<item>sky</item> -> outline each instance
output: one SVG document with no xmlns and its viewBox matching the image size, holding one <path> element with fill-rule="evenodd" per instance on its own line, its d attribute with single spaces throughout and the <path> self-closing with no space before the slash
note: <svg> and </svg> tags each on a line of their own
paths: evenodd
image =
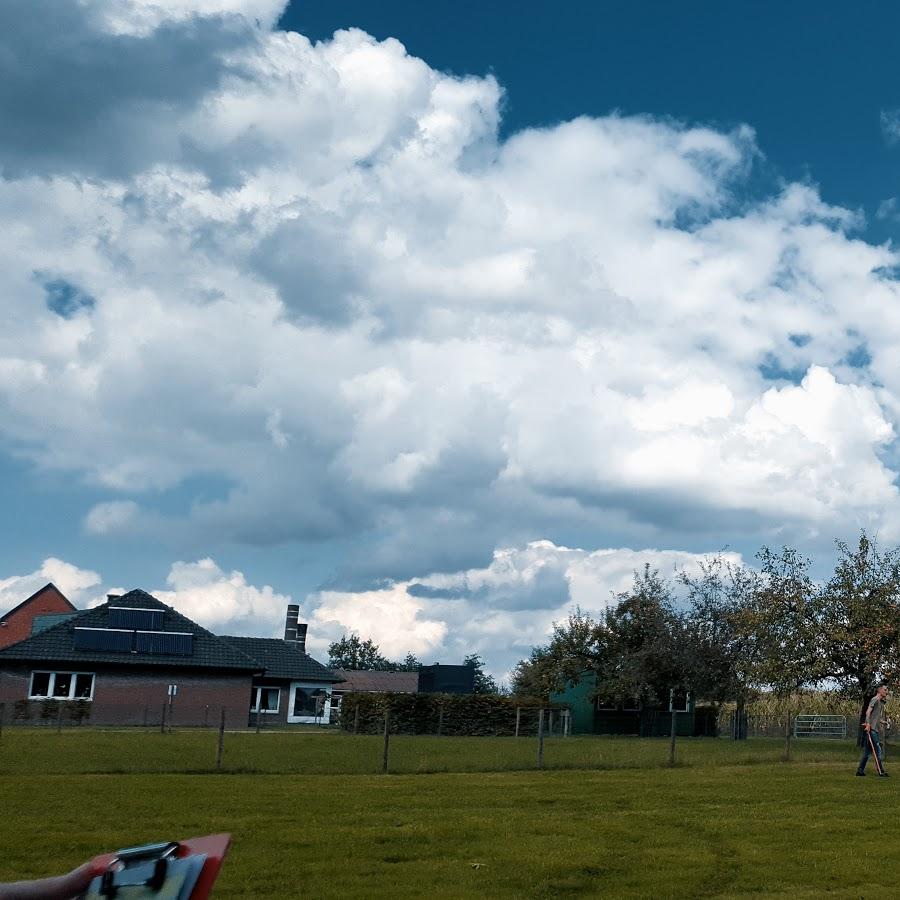
<svg viewBox="0 0 900 900">
<path fill-rule="evenodd" d="M 900 10 L 838 4 L 600 3 L 218 0 L 16 0 L 0 6 L 0 255 L 3 325 L 0 331 L 0 607 L 9 608 L 51 579 L 79 606 L 139 586 L 220 633 L 280 635 L 287 602 L 299 602 L 314 655 L 350 629 L 375 640 L 387 655 L 453 663 L 476 651 L 501 678 L 576 605 L 598 614 L 646 562 L 670 575 L 722 550 L 750 564 L 761 545 L 799 547 L 826 576 L 837 539 L 852 540 L 862 527 L 890 546 L 900 543 L 900 374 L 893 363 L 900 348 L 900 63 L 892 47 Z"/>
</svg>

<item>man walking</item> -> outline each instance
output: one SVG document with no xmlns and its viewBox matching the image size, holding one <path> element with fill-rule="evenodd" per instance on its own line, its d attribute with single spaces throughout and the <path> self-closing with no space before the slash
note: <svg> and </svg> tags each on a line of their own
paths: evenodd
<svg viewBox="0 0 900 900">
<path fill-rule="evenodd" d="M 877 689 L 876 693 L 869 703 L 863 723 L 864 734 L 864 751 L 856 772 L 856 776 L 865 776 L 865 768 L 869 758 L 874 751 L 876 757 L 875 761 L 876 769 L 880 777 L 887 777 L 883 764 L 883 752 L 880 738 L 887 688 L 886 684 L 880 684 Z"/>
</svg>

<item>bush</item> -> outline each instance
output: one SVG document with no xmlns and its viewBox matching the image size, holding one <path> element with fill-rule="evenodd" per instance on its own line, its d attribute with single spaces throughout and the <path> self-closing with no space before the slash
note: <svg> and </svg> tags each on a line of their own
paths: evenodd
<svg viewBox="0 0 900 900">
<path fill-rule="evenodd" d="M 21 699 L 14 702 L 13 715 L 15 721 L 30 721 L 32 714 L 32 705 L 28 699 Z"/>
<path fill-rule="evenodd" d="M 79 699 L 68 705 L 68 717 L 71 722 L 77 725 L 81 725 L 86 720 L 90 718 L 91 708 L 91 704 L 89 700 Z"/>
<path fill-rule="evenodd" d="M 340 722 L 343 730 L 352 732 L 358 728 L 358 733 L 373 734 L 383 732 L 385 709 L 390 708 L 390 733 L 492 736 L 512 736 L 516 730 L 516 709 L 520 708 L 520 734 L 536 733 L 539 708 L 559 710 L 567 707 L 542 703 L 538 700 L 525 701 L 503 696 L 487 694 L 460 695 L 444 694 L 376 693 L 348 693 L 342 697 Z"/>
<path fill-rule="evenodd" d="M 46 699 L 40 702 L 39 714 L 41 722 L 49 724 L 56 721 L 59 711 L 59 701 L 52 699 Z"/>
</svg>

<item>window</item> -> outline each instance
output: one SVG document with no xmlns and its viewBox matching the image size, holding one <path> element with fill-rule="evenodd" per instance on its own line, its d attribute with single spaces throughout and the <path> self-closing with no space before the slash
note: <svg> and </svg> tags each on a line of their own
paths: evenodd
<svg viewBox="0 0 900 900">
<path fill-rule="evenodd" d="M 298 717 L 314 717 L 323 715 L 328 698 L 327 692 L 321 689 L 299 688 L 295 689 L 293 716 Z"/>
<path fill-rule="evenodd" d="M 690 692 L 682 691 L 681 690 L 670 690 L 670 712 L 689 712 Z"/>
<path fill-rule="evenodd" d="M 42 699 L 51 698 L 61 700 L 67 700 L 92 699 L 94 682 L 94 673 L 54 672 L 32 672 L 29 699 Z"/>
<path fill-rule="evenodd" d="M 253 704 L 251 708 L 251 712 L 272 713 L 276 713 L 279 711 L 280 699 L 280 688 L 259 687 L 254 689 L 254 693 Z"/>
</svg>

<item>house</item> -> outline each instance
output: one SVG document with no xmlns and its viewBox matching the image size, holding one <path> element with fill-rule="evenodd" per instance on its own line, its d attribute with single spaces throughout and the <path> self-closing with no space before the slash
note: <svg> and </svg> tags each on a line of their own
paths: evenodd
<svg viewBox="0 0 900 900">
<path fill-rule="evenodd" d="M 250 722 L 264 724 L 327 724 L 331 721 L 332 707 L 332 685 L 341 679 L 339 675 L 315 660 L 305 652 L 307 625 L 298 622 L 299 605 L 288 604 L 284 639 L 229 636 L 221 638 L 239 651 L 258 662 L 264 671 L 253 677 L 250 711 Z"/>
<path fill-rule="evenodd" d="M 80 700 L 89 703 L 89 719 L 93 724 L 122 725 L 150 724 L 164 719 L 173 724 L 198 725 L 216 723 L 224 708 L 228 726 L 245 726 L 253 677 L 263 671 L 261 664 L 144 591 L 134 590 L 120 596 L 110 595 L 107 602 L 97 607 L 81 611 L 0 651 L 0 699 L 21 720 L 45 715 L 48 705 Z"/>
<path fill-rule="evenodd" d="M 677 714 L 676 724 L 677 734 L 683 736 L 693 736 L 696 732 L 694 699 L 688 691 L 671 691 L 668 703 L 655 704 L 645 703 L 639 700 L 605 700 L 598 693 L 595 672 L 585 671 L 559 691 L 550 693 L 550 702 L 568 705 L 571 711 L 571 730 L 573 734 L 603 734 L 653 736 L 670 735 L 673 713 Z"/>
<path fill-rule="evenodd" d="M 53 583 L 48 583 L 0 618 L 0 649 L 27 638 L 32 632 L 36 619 L 45 625 L 49 617 L 75 614 L 77 610 Z"/>
<path fill-rule="evenodd" d="M 328 720 L 333 673 L 304 652 L 306 626 L 297 624 L 299 607 L 289 606 L 285 639 L 219 637 L 143 591 L 134 590 L 120 596 L 110 595 L 107 602 L 95 608 L 68 614 L 64 620 L 34 630 L 31 635 L 0 651 L 0 701 L 16 718 L 29 720 L 61 714 L 59 705 L 82 700 L 65 711 L 86 711 L 91 723 L 103 725 L 142 725 L 166 723 L 190 726 L 218 724 L 223 711 L 228 727 L 243 727 L 263 713 L 266 721 L 296 723 Z"/>
</svg>

